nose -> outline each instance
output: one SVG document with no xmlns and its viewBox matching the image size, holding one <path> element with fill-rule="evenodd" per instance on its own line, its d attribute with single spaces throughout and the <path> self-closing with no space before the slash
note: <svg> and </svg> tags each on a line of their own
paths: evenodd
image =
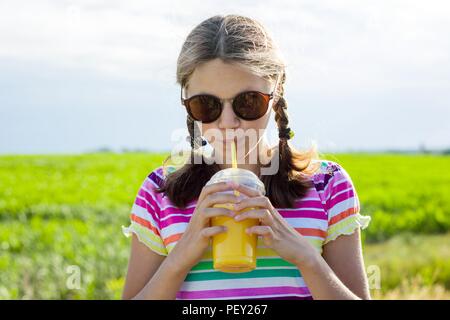
<svg viewBox="0 0 450 320">
<path fill-rule="evenodd" d="M 230 101 L 225 101 L 223 107 L 223 109 L 221 115 L 219 119 L 219 128 L 224 129 L 233 129 L 239 127 L 240 122 L 239 119 L 234 112 L 231 104 Z"/>
</svg>

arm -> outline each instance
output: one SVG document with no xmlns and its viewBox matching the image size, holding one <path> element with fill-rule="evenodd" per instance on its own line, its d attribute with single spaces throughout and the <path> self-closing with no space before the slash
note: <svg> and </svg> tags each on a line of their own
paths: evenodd
<svg viewBox="0 0 450 320">
<path fill-rule="evenodd" d="M 301 263 L 297 264 L 306 283 L 314 299 L 371 299 L 364 267 L 360 238 L 360 230 L 358 227 L 353 234 L 347 235 L 342 235 L 324 245 L 322 257 L 318 253 L 312 255 L 311 259 L 305 260 Z"/>
<path fill-rule="evenodd" d="M 240 184 L 236 189 L 241 192 L 250 196 L 234 206 L 237 211 L 251 207 L 257 207 L 261 209 L 249 210 L 235 217 L 239 221 L 248 218 L 260 219 L 260 225 L 249 228 L 248 232 L 263 236 L 265 244 L 276 251 L 283 259 L 292 263 L 298 267 L 314 299 L 370 299 L 361 251 L 360 228 L 355 226 L 355 231 L 346 236 L 348 230 L 332 229 L 332 234 L 323 246 L 323 257 L 312 244 L 291 227 L 271 204 L 268 198 Z M 341 233 L 338 237 L 334 238 L 335 233 Z"/>
<path fill-rule="evenodd" d="M 122 295 L 122 299 L 149 299 L 153 300 L 162 299 L 174 299 L 186 276 L 189 271 L 178 270 L 177 264 L 173 262 L 171 255 L 165 256 L 160 255 L 154 252 L 138 240 L 137 236 L 133 233 L 127 276 L 124 290 Z"/>
<path fill-rule="evenodd" d="M 161 254 L 156 253 L 157 245 L 154 252 L 151 248 L 153 246 L 151 241 L 147 245 L 140 242 L 138 237 L 133 233 L 130 257 L 126 282 L 123 294 L 123 299 L 175 299 L 177 294 L 190 270 L 202 257 L 209 244 L 211 237 L 227 230 L 222 226 L 210 226 L 210 218 L 217 216 L 232 216 L 233 212 L 224 208 L 212 208 L 217 203 L 237 203 L 238 197 L 233 194 L 221 194 L 216 192 L 230 190 L 230 186 L 225 183 L 217 183 L 203 188 L 195 210 L 185 230 L 175 246 L 169 254 L 164 255 L 165 250 L 161 250 Z M 148 235 L 163 245 L 163 239 L 149 228 Z M 156 224 L 149 218 L 147 222 Z"/>
</svg>

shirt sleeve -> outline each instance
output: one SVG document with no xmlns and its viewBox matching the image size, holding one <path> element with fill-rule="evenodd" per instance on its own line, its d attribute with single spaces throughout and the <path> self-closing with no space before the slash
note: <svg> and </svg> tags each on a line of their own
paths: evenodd
<svg viewBox="0 0 450 320">
<path fill-rule="evenodd" d="M 153 251 L 161 255 L 167 256 L 168 252 L 164 244 L 164 241 L 161 235 L 160 222 L 160 210 L 157 199 L 158 199 L 158 195 L 155 190 L 159 186 L 156 182 L 152 180 L 150 175 L 142 184 L 139 189 L 133 204 L 130 215 L 130 223 L 128 227 L 122 226 L 123 234 L 128 237 L 133 233 L 137 236 L 140 241 Z"/>
<path fill-rule="evenodd" d="M 329 171 L 332 176 L 324 190 L 325 202 L 325 206 L 328 213 L 328 225 L 327 236 L 325 239 L 323 244 L 325 244 L 344 234 L 347 235 L 351 234 L 358 228 L 365 229 L 368 225 L 371 219 L 371 216 L 364 216 L 360 214 L 360 202 L 355 188 L 350 176 L 342 166 L 334 162 L 330 162 Z"/>
</svg>

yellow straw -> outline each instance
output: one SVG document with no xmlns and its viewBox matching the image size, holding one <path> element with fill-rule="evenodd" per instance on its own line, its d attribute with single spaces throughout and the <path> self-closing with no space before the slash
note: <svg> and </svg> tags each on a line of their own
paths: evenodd
<svg viewBox="0 0 450 320">
<path fill-rule="evenodd" d="M 234 139 L 232 142 L 231 155 L 232 153 L 232 168 L 237 168 L 237 162 L 236 149 L 236 145 Z"/>
<path fill-rule="evenodd" d="M 233 139 L 231 148 L 232 160 L 232 168 L 237 168 L 237 158 L 236 153 L 237 153 L 236 149 L 236 145 L 234 140 Z M 234 194 L 237 196 L 241 195 L 240 194 L 237 190 L 234 190 Z"/>
</svg>

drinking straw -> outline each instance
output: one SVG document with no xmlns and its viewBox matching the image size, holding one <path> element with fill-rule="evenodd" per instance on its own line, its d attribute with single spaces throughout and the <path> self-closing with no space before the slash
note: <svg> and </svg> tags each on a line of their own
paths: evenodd
<svg viewBox="0 0 450 320">
<path fill-rule="evenodd" d="M 232 168 L 237 168 L 237 159 L 236 152 L 237 154 L 236 148 L 236 144 L 234 140 L 233 139 L 231 148 L 232 160 Z M 240 194 L 237 190 L 234 190 L 234 194 L 237 196 L 241 195 Z"/>
</svg>

